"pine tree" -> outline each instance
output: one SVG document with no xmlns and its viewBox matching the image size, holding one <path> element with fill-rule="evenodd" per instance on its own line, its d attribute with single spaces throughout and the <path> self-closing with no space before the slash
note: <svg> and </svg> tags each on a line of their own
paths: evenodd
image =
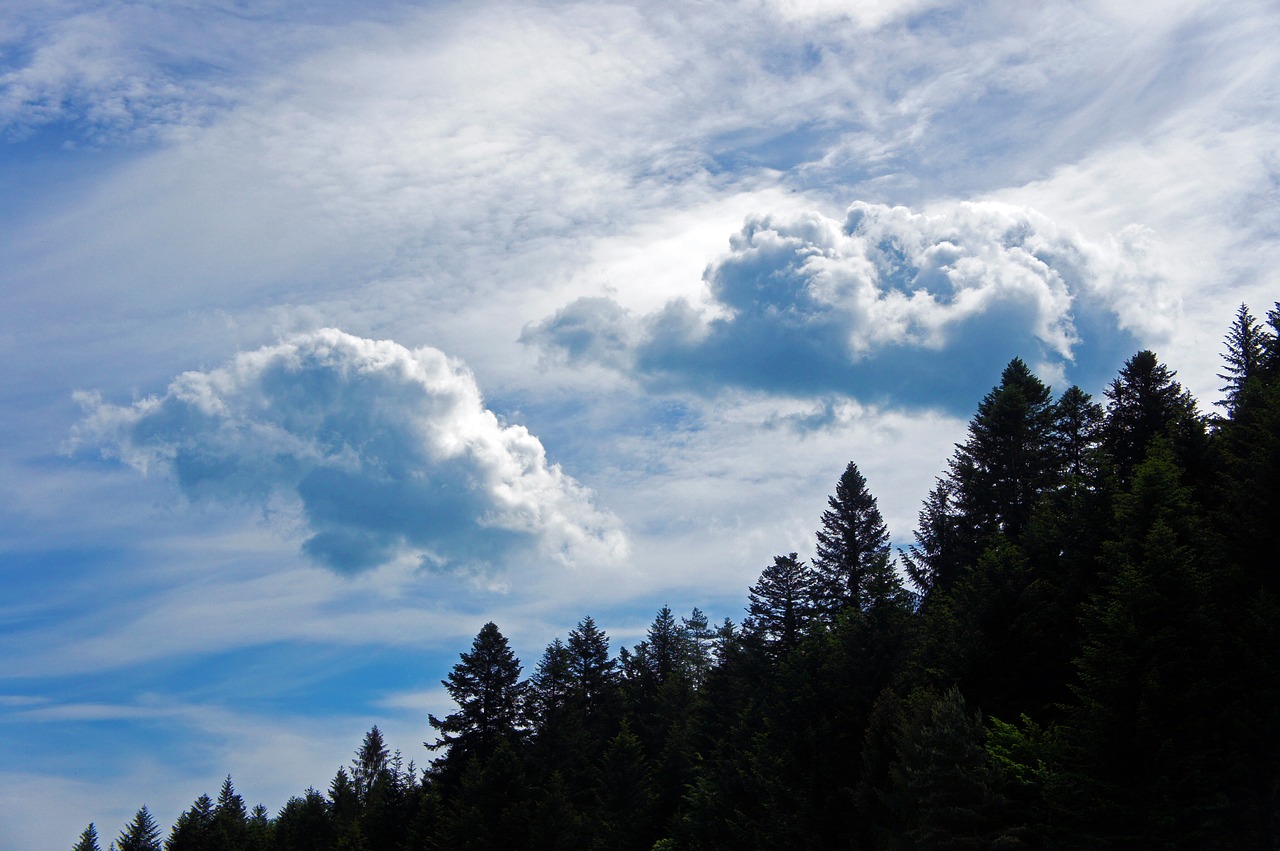
<svg viewBox="0 0 1280 851">
<path fill-rule="evenodd" d="M 114 844 L 118 851 L 161 851 L 160 830 L 148 808 L 144 804 L 122 832 Z"/>
<path fill-rule="evenodd" d="M 258 803 L 250 812 L 247 823 L 248 829 L 248 848 L 252 851 L 269 851 L 272 847 L 271 820 L 269 814 L 264 805 Z"/>
<path fill-rule="evenodd" d="M 675 676 L 686 677 L 688 657 L 686 637 L 669 606 L 664 605 L 657 613 L 647 632 L 645 640 L 636 645 L 632 652 L 622 657 L 624 662 L 624 674 L 633 682 L 639 682 L 649 689 L 656 689 Z"/>
<path fill-rule="evenodd" d="M 98 835 L 95 825 L 91 822 L 82 833 L 72 851 L 101 851 L 98 841 Z"/>
<path fill-rule="evenodd" d="M 822 528 L 818 530 L 814 565 L 816 610 L 829 623 L 844 609 L 864 609 L 868 603 L 867 582 L 872 575 L 881 575 L 892 570 L 889 546 L 889 534 L 874 498 L 866 488 L 866 481 L 854 463 L 850 462 L 838 482 L 835 494 L 828 499 L 829 509 L 822 514 Z"/>
<path fill-rule="evenodd" d="M 1275 302 L 1275 306 L 1268 311 L 1266 327 L 1262 331 L 1262 358 L 1260 366 L 1260 375 L 1265 378 L 1270 379 L 1280 375 L 1280 302 Z"/>
<path fill-rule="evenodd" d="M 651 847 L 655 838 L 653 822 L 655 799 L 652 776 L 640 741 L 625 725 L 608 744 L 601 756 L 597 807 L 600 817 L 600 832 L 595 847 L 620 851 L 640 851 Z"/>
<path fill-rule="evenodd" d="M 786 655 L 797 647 L 814 616 L 814 590 L 815 578 L 811 570 L 793 552 L 786 556 L 776 556 L 773 563 L 763 570 L 756 584 L 749 589 L 749 629 L 760 636 L 765 646 L 775 654 Z"/>
<path fill-rule="evenodd" d="M 441 720 L 430 714 L 428 723 L 440 734 L 436 743 L 426 745 L 431 751 L 448 747 L 446 754 L 432 763 L 438 771 L 460 765 L 473 755 L 487 757 L 498 743 L 515 735 L 520 728 L 525 686 L 520 680 L 521 667 L 506 639 L 492 621 L 482 627 L 473 642 L 471 652 L 461 654 L 461 660 L 442 683 L 459 708 Z"/>
</svg>

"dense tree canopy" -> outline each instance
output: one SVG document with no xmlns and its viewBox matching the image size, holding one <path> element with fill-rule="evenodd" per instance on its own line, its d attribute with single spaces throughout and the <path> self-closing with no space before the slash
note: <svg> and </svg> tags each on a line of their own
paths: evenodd
<svg viewBox="0 0 1280 851">
<path fill-rule="evenodd" d="M 717 630 L 697 607 L 683 617 L 664 604 L 637 645 L 614 652 L 608 636 L 590 616 L 550 643 L 528 679 L 496 624 L 486 623 L 443 682 L 458 709 L 444 718 L 428 717 L 437 756 L 423 772 L 390 752 L 376 725 L 327 788 L 291 798 L 273 819 L 261 806 L 249 811 L 227 777 L 216 800 L 202 794 L 174 823 L 165 850 L 280 851 L 506 849 L 1192 849 L 1280 849 L 1280 307 L 1279 303 L 1261 324 L 1242 306 L 1226 336 L 1223 414 L 1209 419 L 1152 351 L 1138 352 L 1106 390 L 1105 408 L 1076 386 L 1056 398 L 1021 360 L 1014 359 L 980 403 L 968 431 L 920 512 L 914 541 L 892 558 L 888 531 L 857 464 L 848 463 L 821 518 L 811 566 L 794 552 L 776 556 L 749 588 L 741 629 L 727 618 Z M 159 829 L 144 806 L 113 845 L 119 851 L 160 848 Z M 90 824 L 72 851 L 102 851 Z"/>
</svg>

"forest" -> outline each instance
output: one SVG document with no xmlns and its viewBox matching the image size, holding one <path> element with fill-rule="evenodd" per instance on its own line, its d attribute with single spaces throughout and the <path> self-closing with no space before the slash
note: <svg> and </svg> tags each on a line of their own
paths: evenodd
<svg viewBox="0 0 1280 851">
<path fill-rule="evenodd" d="M 742 621 L 713 624 L 696 607 L 684 617 L 663 606 L 640 643 L 613 654 L 609 637 L 589 615 L 549 644 L 527 675 L 496 624 L 486 623 L 444 681 L 457 711 L 425 720 L 424 765 L 390 752 L 376 726 L 323 789 L 308 788 L 273 815 L 260 805 L 249 810 L 228 776 L 215 798 L 202 794 L 165 833 L 144 805 L 110 844 L 117 851 L 462 851 L 466 849 L 663 849 L 1280 849 L 1280 302 L 1260 321 L 1242 304 L 1225 337 L 1222 398 L 1205 411 L 1151 350 L 1130 357 L 1099 401 L 1075 386 L 1057 396 L 1017 358 L 979 404 L 966 433 L 921 509 L 913 544 L 895 552 L 877 503 L 856 463 L 848 463 L 819 521 L 813 559 L 779 553 L 750 587 Z M 101 851 L 97 828 L 90 823 L 72 851 Z"/>
</svg>

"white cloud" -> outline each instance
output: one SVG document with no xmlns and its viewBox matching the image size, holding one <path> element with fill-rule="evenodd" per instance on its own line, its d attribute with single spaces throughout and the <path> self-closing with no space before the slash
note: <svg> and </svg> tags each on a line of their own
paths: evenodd
<svg viewBox="0 0 1280 851">
<path fill-rule="evenodd" d="M 1151 329 L 1150 307 L 1169 301 L 1149 240 L 1131 229 L 1105 242 L 1093 242 L 1031 210 L 993 202 L 936 205 L 924 211 L 859 202 L 852 205 L 843 221 L 815 212 L 753 215 L 730 241 L 730 250 L 707 268 L 710 312 L 681 298 L 646 316 L 636 316 L 608 297 L 580 298 L 541 322 L 527 326 L 522 340 L 548 353 L 561 353 L 571 362 L 592 362 L 627 370 L 654 382 L 716 386 L 726 383 L 803 395 L 839 392 L 912 401 L 907 360 L 901 354 L 915 349 L 914 358 L 966 351 L 995 353 L 976 362 L 978 381 L 987 382 L 994 368 L 1016 354 L 1059 369 L 1075 361 L 1082 333 L 1076 313 L 1112 319 L 1088 330 L 1101 335 L 1141 323 L 1142 331 Z M 956 362 L 946 369 L 949 384 L 962 380 Z"/>
<path fill-rule="evenodd" d="M 189 497 L 268 505 L 282 494 L 296 500 L 309 535 L 303 549 L 318 562 L 341 571 L 360 571 L 412 554 L 430 566 L 488 570 L 536 545 L 537 552 L 571 564 L 616 561 L 626 555 L 626 541 L 613 516 L 593 506 L 590 493 L 548 461 L 541 443 L 522 426 L 503 425 L 484 405 L 472 375 L 460 364 L 431 347 L 411 351 L 392 342 L 366 340 L 326 328 L 239 356 L 223 368 L 182 374 L 163 395 L 120 407 L 87 395 L 88 416 L 76 431 L 76 441 L 102 445 L 104 451 L 144 471 L 157 467 L 172 474 Z"/>
</svg>

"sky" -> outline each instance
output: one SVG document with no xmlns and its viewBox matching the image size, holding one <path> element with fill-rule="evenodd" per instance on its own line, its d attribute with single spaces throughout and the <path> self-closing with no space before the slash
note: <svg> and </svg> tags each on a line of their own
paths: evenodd
<svg viewBox="0 0 1280 851">
<path fill-rule="evenodd" d="M 427 715 L 451 708 L 440 681 L 486 620 L 497 622 L 530 673 L 546 645 L 590 613 L 619 646 L 637 643 L 659 606 L 740 620 L 748 587 L 777 553 L 809 555 L 826 499 L 848 462 L 858 463 L 898 545 L 910 543 L 918 509 L 1005 363 L 1020 356 L 1058 393 L 1075 383 L 1097 397 L 1132 353 L 1153 348 L 1209 411 L 1219 397 L 1222 339 L 1241 302 L 1262 316 L 1280 295 L 1280 6 L 1266 2 L 771 0 L 619 3 L 236 0 L 7 0 L 0 9 L 0 741 L 0 848 L 69 848 L 90 820 L 108 841 L 144 802 L 164 825 L 229 774 L 245 799 L 276 812 L 289 796 L 325 786 L 375 723 L 406 759 L 426 763 Z"/>
</svg>

